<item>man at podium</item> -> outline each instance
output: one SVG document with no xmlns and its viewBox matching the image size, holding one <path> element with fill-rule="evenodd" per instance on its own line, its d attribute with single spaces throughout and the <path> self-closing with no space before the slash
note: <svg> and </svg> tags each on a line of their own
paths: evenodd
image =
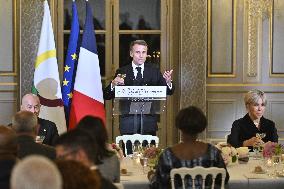
<svg viewBox="0 0 284 189">
<path fill-rule="evenodd" d="M 114 79 L 110 83 L 104 90 L 104 99 L 109 100 L 115 98 L 115 86 L 123 85 L 128 86 L 167 86 L 167 95 L 171 95 L 174 91 L 174 87 L 172 83 L 172 79 L 171 75 L 174 70 L 166 71 L 162 74 L 159 69 L 146 62 L 147 52 L 148 48 L 147 43 L 143 40 L 136 40 L 131 42 L 130 47 L 130 55 L 132 58 L 132 63 L 122 67 L 117 70 Z M 121 135 L 129 134 L 133 134 L 137 133 L 142 134 L 156 135 L 157 127 L 157 115 L 151 114 L 146 114 L 140 118 L 142 123 L 138 124 L 137 119 L 134 114 L 129 113 L 133 110 L 133 105 L 129 102 L 127 103 L 129 112 L 122 113 L 120 117 L 120 124 L 119 128 Z M 141 124 L 143 126 L 141 129 Z"/>
</svg>

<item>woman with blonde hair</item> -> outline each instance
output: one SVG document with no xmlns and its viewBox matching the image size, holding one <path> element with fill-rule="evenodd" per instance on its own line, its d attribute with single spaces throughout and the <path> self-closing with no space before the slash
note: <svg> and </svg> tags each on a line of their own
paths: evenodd
<svg viewBox="0 0 284 189">
<path fill-rule="evenodd" d="M 252 90 L 245 94 L 244 100 L 247 112 L 247 113 L 244 117 L 234 121 L 231 129 L 231 133 L 228 137 L 227 142 L 234 147 L 238 147 L 247 146 L 251 148 L 256 145 L 260 143 L 268 142 L 269 141 L 274 142 L 278 142 L 277 130 L 274 122 L 270 120 L 263 117 L 265 109 L 267 103 L 266 96 L 263 91 L 257 90 Z M 262 137 L 260 137 L 259 133 L 262 133 Z"/>
</svg>

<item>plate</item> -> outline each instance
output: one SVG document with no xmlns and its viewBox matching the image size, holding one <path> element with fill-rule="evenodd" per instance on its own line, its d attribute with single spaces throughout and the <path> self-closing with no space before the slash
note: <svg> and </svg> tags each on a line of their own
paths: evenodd
<svg viewBox="0 0 284 189">
<path fill-rule="evenodd" d="M 258 172 L 252 171 L 252 173 L 257 174 L 265 174 L 267 172 L 263 170 L 264 171 Z"/>
<path fill-rule="evenodd" d="M 284 177 L 284 172 L 279 172 L 281 173 L 277 172 L 277 177 Z"/>
<path fill-rule="evenodd" d="M 127 173 L 120 173 L 121 176 L 130 176 L 134 173 L 128 171 Z"/>
</svg>

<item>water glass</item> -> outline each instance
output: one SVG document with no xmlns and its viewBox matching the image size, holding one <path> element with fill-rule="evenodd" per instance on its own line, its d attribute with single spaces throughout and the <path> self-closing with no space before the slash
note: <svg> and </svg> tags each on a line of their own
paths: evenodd
<svg viewBox="0 0 284 189">
<path fill-rule="evenodd" d="M 277 176 L 280 171 L 282 171 L 281 159 L 281 155 L 275 155 L 271 157 L 273 158 L 272 159 L 274 170 L 274 175 Z"/>
<path fill-rule="evenodd" d="M 143 168 L 143 172 L 145 175 L 145 167 L 147 167 L 148 163 L 148 158 L 146 157 L 140 157 L 140 164 L 141 164 Z"/>
</svg>

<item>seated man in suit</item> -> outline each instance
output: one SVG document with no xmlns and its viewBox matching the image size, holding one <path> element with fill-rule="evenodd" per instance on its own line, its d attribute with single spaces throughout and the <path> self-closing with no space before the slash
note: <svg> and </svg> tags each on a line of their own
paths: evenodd
<svg viewBox="0 0 284 189">
<path fill-rule="evenodd" d="M 48 120 L 43 119 L 38 117 L 39 116 L 40 108 L 40 102 L 39 97 L 35 95 L 30 93 L 25 95 L 24 95 L 22 99 L 21 110 L 24 110 L 29 111 L 33 113 L 37 116 L 39 126 L 37 135 L 40 136 L 44 136 L 43 144 L 52 145 L 54 144 L 54 142 L 58 137 L 59 136 L 56 124 Z"/>
<path fill-rule="evenodd" d="M 38 131 L 37 125 L 38 127 L 37 119 L 36 115 L 31 112 L 27 111 L 20 111 L 15 114 L 15 115 L 12 120 L 12 128 L 17 134 L 18 149 L 17 154 L 19 158 L 23 158 L 29 155 L 36 154 L 41 155 L 47 157 L 51 159 L 55 159 L 56 155 L 55 149 L 53 147 L 35 142 L 36 135 L 37 129 Z"/>
</svg>

